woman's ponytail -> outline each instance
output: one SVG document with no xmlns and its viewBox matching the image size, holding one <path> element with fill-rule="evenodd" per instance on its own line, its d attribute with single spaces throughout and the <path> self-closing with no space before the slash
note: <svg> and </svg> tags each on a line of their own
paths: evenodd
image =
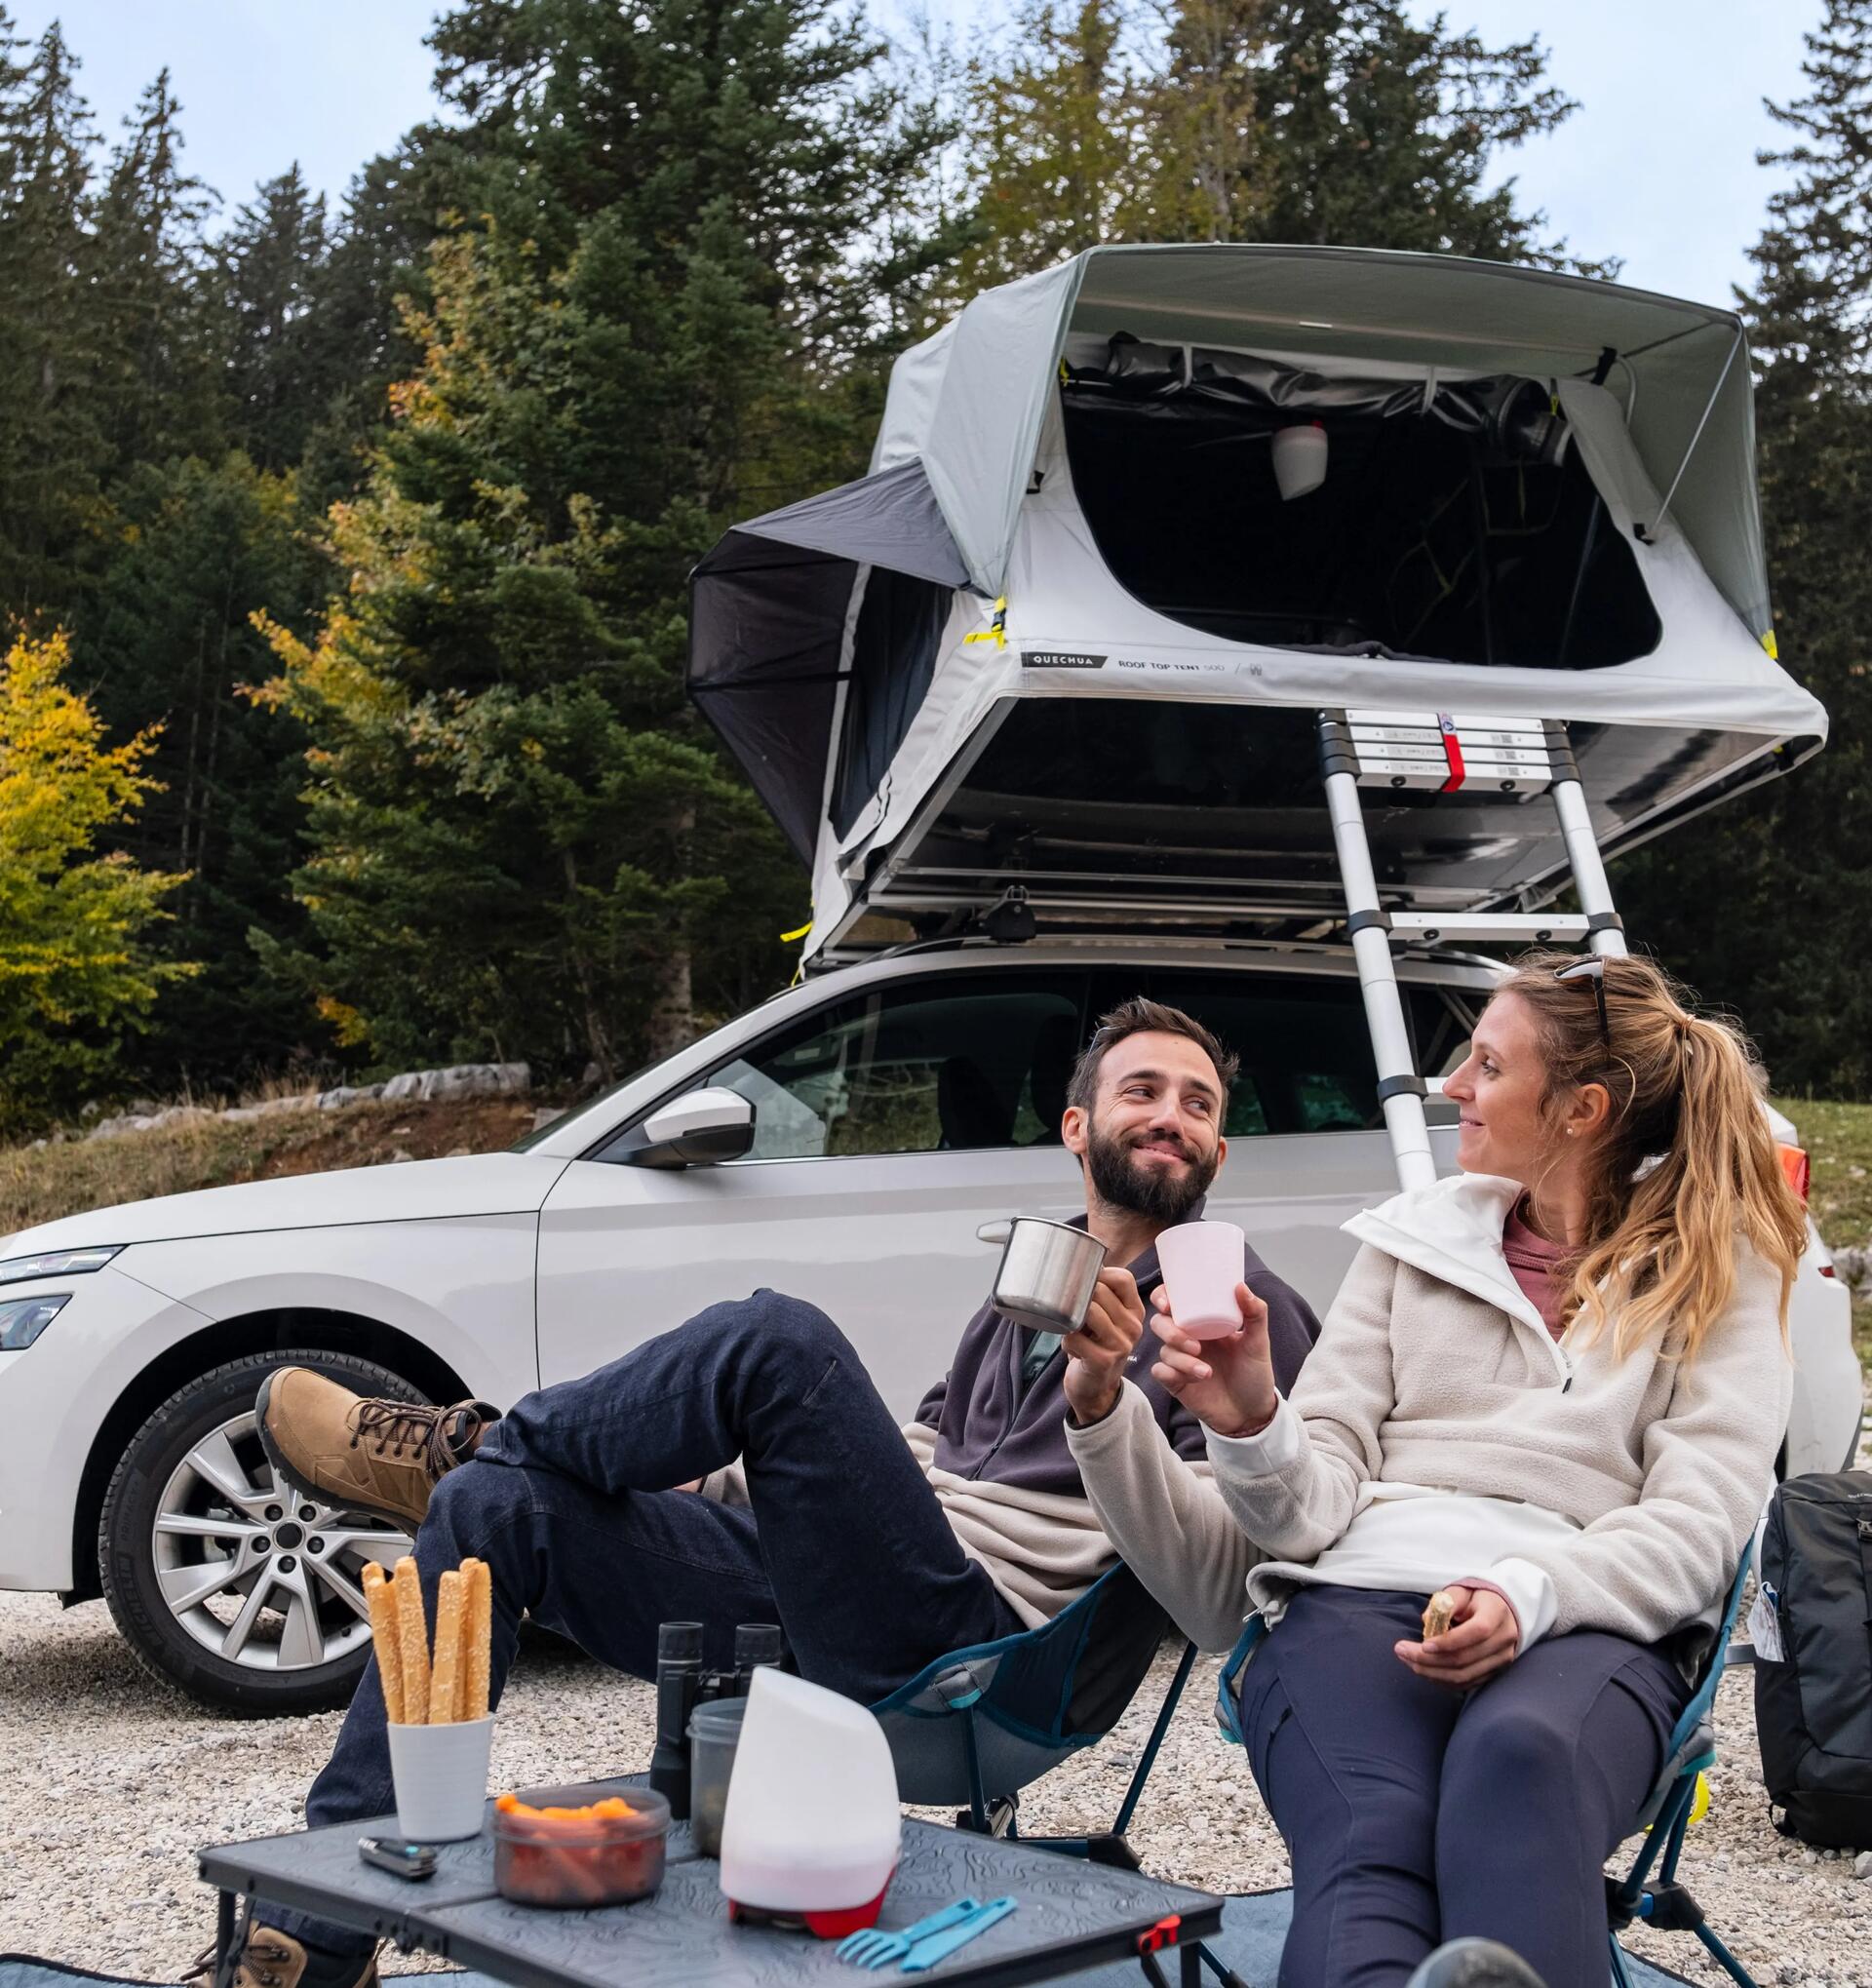
<svg viewBox="0 0 1872 1988">
<path fill-rule="evenodd" d="M 1737 1238 L 1780 1272 L 1782 1330 L 1796 1264 L 1807 1237 L 1804 1208 L 1787 1184 L 1763 1107 L 1765 1078 L 1744 1037 L 1728 1022 L 1690 1013 L 1681 991 L 1653 962 L 1624 956 L 1604 959 L 1605 1025 L 1586 982 L 1553 977 L 1570 958 L 1543 955 L 1519 962 L 1506 986 L 1536 1009 L 1547 1054 L 1550 1101 L 1583 1083 L 1602 1083 L 1613 1101 L 1607 1131 L 1595 1151 L 1587 1191 L 1586 1235 L 1575 1271 L 1571 1307 L 1588 1339 L 1612 1325 L 1615 1352 L 1666 1339 L 1690 1358 L 1736 1295 Z"/>
</svg>

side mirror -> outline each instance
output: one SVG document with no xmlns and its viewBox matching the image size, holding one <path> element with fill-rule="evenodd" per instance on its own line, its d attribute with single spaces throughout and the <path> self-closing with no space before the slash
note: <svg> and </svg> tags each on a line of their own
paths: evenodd
<svg viewBox="0 0 1872 1988">
<path fill-rule="evenodd" d="M 665 1169 L 678 1169 L 693 1165 L 709 1165 L 743 1157 L 754 1143 L 756 1112 L 752 1102 L 729 1088 L 713 1086 L 687 1093 L 659 1108 L 620 1140 L 608 1155 L 620 1163 Z"/>
</svg>

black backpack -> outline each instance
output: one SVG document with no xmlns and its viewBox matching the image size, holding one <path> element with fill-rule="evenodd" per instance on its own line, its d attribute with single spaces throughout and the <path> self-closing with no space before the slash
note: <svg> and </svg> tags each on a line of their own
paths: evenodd
<svg viewBox="0 0 1872 1988">
<path fill-rule="evenodd" d="M 1764 1593 L 1750 1621 L 1756 1630 L 1755 1707 L 1765 1780 L 1778 1830 L 1816 1847 L 1872 1849 L 1872 1470 L 1800 1476 L 1781 1485 L 1770 1501 L 1757 1574 Z M 1776 1639 L 1781 1660 L 1772 1659 Z"/>
</svg>

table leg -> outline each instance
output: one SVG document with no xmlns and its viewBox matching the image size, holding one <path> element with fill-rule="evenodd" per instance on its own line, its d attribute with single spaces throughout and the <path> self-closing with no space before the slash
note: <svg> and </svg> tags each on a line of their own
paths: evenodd
<svg viewBox="0 0 1872 1988">
<path fill-rule="evenodd" d="M 226 1889 L 217 1892 L 217 1910 L 214 1970 L 212 1978 L 214 1988 L 225 1988 L 231 1982 L 235 1967 L 236 1894 Z"/>
<path fill-rule="evenodd" d="M 1200 1944 L 1193 1943 L 1180 1949 L 1180 1988 L 1201 1988 L 1202 1979 Z"/>
</svg>

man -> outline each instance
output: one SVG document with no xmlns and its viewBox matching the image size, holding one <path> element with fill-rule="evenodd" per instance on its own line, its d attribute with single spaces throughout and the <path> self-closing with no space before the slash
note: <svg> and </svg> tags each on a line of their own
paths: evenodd
<svg viewBox="0 0 1872 1988">
<path fill-rule="evenodd" d="M 770 1292 L 713 1307 L 584 1379 L 542 1389 L 500 1416 L 481 1402 L 441 1409 L 362 1400 L 309 1369 L 278 1369 L 256 1402 L 262 1440 L 278 1470 L 309 1494 L 417 1526 L 416 1556 L 432 1619 L 439 1574 L 472 1554 L 490 1563 L 494 1596 L 492 1692 L 499 1695 L 525 1612 L 619 1670 L 650 1678 L 661 1619 L 699 1619 L 716 1657 L 739 1620 L 780 1621 L 800 1674 L 867 1702 L 882 1697 L 943 1653 L 1037 1626 L 1081 1594 L 1115 1559 L 1068 1441 L 1069 1417 L 1103 1454 L 1120 1422 L 1171 1470 L 1206 1475 L 1202 1426 L 1150 1377 L 1156 1345 L 1144 1324 L 1160 1231 L 1194 1216 L 1227 1152 L 1222 1128 L 1237 1059 L 1181 1011 L 1136 998 L 1105 1017 L 1071 1079 L 1062 1140 L 1083 1168 L 1087 1225 L 1109 1252 L 1084 1328 L 1066 1341 L 1023 1331 L 986 1306 L 965 1329 L 951 1370 L 900 1431 L 846 1341 L 820 1311 Z M 369 1943 L 292 1914 L 250 1933 L 238 1988 L 365 1988 L 374 1968 Z M 383 1813 L 395 1806 L 375 1664 L 367 1669 L 333 1752 L 306 1802 L 312 1825 Z M 1250 1253 L 1247 1279 L 1268 1305 L 1278 1372 L 1289 1386 L 1319 1328 L 1306 1305 Z M 1133 1564 L 1142 1580 L 1188 1626 L 1190 1569 Z M 1197 1640 L 1232 1641 L 1242 1588 L 1235 1573 L 1227 1624 L 1205 1604 Z"/>
</svg>

